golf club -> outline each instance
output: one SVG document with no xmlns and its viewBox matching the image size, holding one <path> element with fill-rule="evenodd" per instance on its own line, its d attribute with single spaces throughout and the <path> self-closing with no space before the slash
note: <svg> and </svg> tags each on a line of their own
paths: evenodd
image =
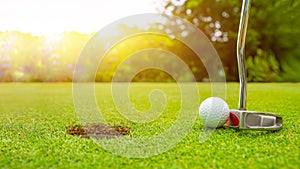
<svg viewBox="0 0 300 169">
<path fill-rule="evenodd" d="M 245 61 L 245 42 L 248 23 L 250 9 L 251 7 L 251 0 L 243 0 L 241 14 L 237 44 L 237 59 L 240 85 L 238 110 L 230 110 L 230 115 L 229 119 L 226 123 L 226 126 L 241 129 L 264 130 L 278 130 L 282 128 L 282 117 L 273 113 L 266 112 L 248 111 L 246 109 L 247 85 L 247 79 Z"/>
</svg>

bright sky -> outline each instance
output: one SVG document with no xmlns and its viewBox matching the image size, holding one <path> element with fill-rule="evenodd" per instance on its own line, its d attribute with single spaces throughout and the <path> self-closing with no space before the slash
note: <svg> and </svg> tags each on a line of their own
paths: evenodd
<svg viewBox="0 0 300 169">
<path fill-rule="evenodd" d="M 37 35 L 49 35 L 66 31 L 78 31 L 84 33 L 91 33 L 99 30 L 104 26 L 118 19 L 135 14 L 155 12 L 155 9 L 153 4 L 153 0 L 0 0 L 0 31 L 13 30 L 17 30 L 26 33 L 28 32 Z"/>
</svg>

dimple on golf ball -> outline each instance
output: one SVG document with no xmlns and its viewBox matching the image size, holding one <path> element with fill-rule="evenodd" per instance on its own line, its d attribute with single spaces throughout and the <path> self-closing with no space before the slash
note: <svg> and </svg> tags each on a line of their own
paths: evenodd
<svg viewBox="0 0 300 169">
<path fill-rule="evenodd" d="M 229 116 L 229 108 L 227 104 L 223 99 L 216 97 L 211 97 L 206 99 L 201 103 L 201 104 L 199 108 L 199 114 L 200 118 L 203 122 L 205 126 L 212 128 L 223 126 L 224 124 L 227 120 Z"/>
</svg>

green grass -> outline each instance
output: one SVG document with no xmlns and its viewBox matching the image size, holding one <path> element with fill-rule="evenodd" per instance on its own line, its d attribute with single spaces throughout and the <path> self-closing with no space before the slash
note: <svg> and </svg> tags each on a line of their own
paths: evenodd
<svg viewBox="0 0 300 169">
<path fill-rule="evenodd" d="M 0 168 L 298 168 L 300 164 L 299 152 L 300 120 L 300 84 L 294 83 L 282 83 L 248 84 L 248 102 L 247 109 L 252 110 L 274 112 L 283 116 L 284 123 L 283 130 L 276 132 L 254 131 L 242 131 L 226 128 L 216 130 L 208 141 L 199 144 L 199 135 L 203 126 L 198 117 L 191 132 L 178 144 L 172 149 L 160 155 L 143 159 L 127 158 L 113 155 L 96 144 L 90 139 L 83 139 L 66 134 L 65 126 L 79 124 L 73 105 L 72 92 L 72 84 L 18 84 L 0 84 Z M 176 84 L 143 84 L 132 84 L 131 91 L 133 105 L 145 111 L 149 106 L 145 93 L 157 87 L 165 91 L 168 102 L 165 112 L 155 121 L 143 124 L 131 122 L 122 118 L 114 107 L 107 84 L 96 84 L 96 90 L 99 108 L 103 113 L 105 118 L 112 124 L 131 125 L 131 137 L 153 136 L 162 132 L 172 126 L 177 117 L 177 113 L 179 109 L 180 97 Z M 227 88 L 227 102 L 232 109 L 237 108 L 238 96 L 238 83 L 228 83 Z M 210 96 L 210 86 L 206 84 L 199 84 L 201 101 Z"/>
</svg>

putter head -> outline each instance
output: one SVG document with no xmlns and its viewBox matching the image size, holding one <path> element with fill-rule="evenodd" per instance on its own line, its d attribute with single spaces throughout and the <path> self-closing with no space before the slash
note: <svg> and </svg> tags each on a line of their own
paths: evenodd
<svg viewBox="0 0 300 169">
<path fill-rule="evenodd" d="M 239 129 L 261 130 L 280 130 L 282 127 L 282 117 L 278 115 L 272 113 L 264 112 L 260 112 L 241 110 L 230 110 L 230 115 L 228 120 L 225 125 L 226 126 Z"/>
</svg>

